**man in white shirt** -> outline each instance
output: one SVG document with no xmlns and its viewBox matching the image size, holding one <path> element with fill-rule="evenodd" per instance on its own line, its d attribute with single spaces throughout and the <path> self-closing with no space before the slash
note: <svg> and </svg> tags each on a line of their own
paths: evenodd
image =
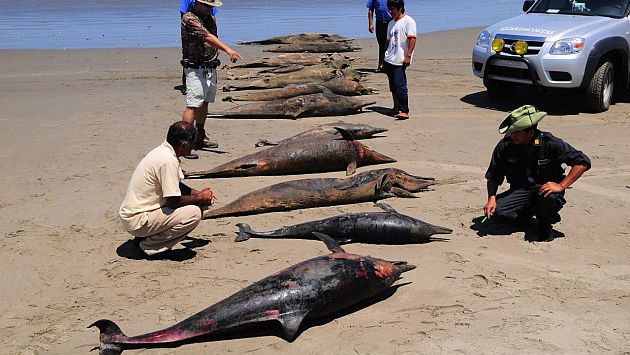
<svg viewBox="0 0 630 355">
<path fill-rule="evenodd" d="M 393 20 L 388 23 L 387 39 L 389 44 L 385 53 L 384 64 L 383 68 L 388 77 L 390 90 L 394 101 L 393 113 L 397 119 L 402 120 L 409 118 L 408 96 L 408 88 L 405 70 L 411 64 L 413 53 L 415 47 L 417 34 L 415 21 L 409 16 L 405 14 L 404 4 L 404 0 L 388 0 L 387 4 Z"/>
<path fill-rule="evenodd" d="M 182 121 L 171 124 L 165 141 L 146 155 L 137 166 L 132 175 L 125 198 L 119 210 L 119 214 L 123 227 L 131 234 L 140 240 L 139 245 L 140 249 L 149 256 L 163 252 L 170 249 L 188 235 L 199 223 L 201 219 L 201 208 L 212 204 L 216 198 L 210 188 L 206 188 L 200 191 L 195 190 L 181 183 L 184 177 L 180 167 L 179 157 L 189 154 L 195 146 L 197 137 L 197 130 L 192 124 Z"/>
</svg>

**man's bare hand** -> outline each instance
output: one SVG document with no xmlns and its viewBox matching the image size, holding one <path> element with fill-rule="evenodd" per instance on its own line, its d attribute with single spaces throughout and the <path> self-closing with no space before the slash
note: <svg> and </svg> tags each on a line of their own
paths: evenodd
<svg viewBox="0 0 630 355">
<path fill-rule="evenodd" d="M 232 63 L 236 63 L 238 59 L 242 59 L 242 56 L 236 51 L 232 49 L 230 49 L 226 51 L 227 55 L 229 56 Z"/>
<path fill-rule="evenodd" d="M 216 201 L 216 197 L 210 188 L 205 188 L 199 192 L 199 197 L 207 206 L 211 205 Z"/>
<path fill-rule="evenodd" d="M 374 26 L 375 25 L 371 24 L 369 26 L 369 31 L 370 33 L 374 33 Z"/>
<path fill-rule="evenodd" d="M 561 185 L 557 183 L 553 182 L 548 182 L 541 186 L 541 187 L 539 191 L 539 194 L 545 197 L 546 197 L 553 193 L 559 193 L 565 190 L 565 188 Z"/>
<path fill-rule="evenodd" d="M 488 201 L 485 206 L 484 204 L 483 210 L 485 216 L 488 216 L 493 215 L 496 209 L 496 198 L 495 196 L 491 196 L 492 197 L 489 197 Z"/>
</svg>

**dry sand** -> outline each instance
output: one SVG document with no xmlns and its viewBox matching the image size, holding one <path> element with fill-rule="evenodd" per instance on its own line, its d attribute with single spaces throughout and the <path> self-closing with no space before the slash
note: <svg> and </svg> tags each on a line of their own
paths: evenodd
<svg viewBox="0 0 630 355">
<path fill-rule="evenodd" d="M 422 35 L 419 40 L 415 60 L 408 71 L 412 120 L 398 121 L 377 112 L 391 105 L 384 75 L 370 74 L 367 85 L 380 89 L 375 110 L 342 119 L 387 127 L 386 137 L 364 141 L 369 147 L 399 160 L 391 165 L 419 175 L 436 177 L 442 183 L 415 199 L 387 199 L 399 212 L 454 229 L 449 241 L 405 246 L 346 245 L 346 251 L 413 263 L 419 268 L 405 274 L 396 293 L 381 301 L 325 323 L 309 325 L 293 343 L 272 335 L 188 344 L 177 348 L 144 350 L 151 353 L 408 354 L 548 353 L 563 354 L 628 353 L 630 338 L 630 249 L 628 207 L 630 200 L 630 104 L 616 103 L 606 114 L 579 114 L 577 101 L 566 95 L 550 94 L 539 100 L 528 91 L 518 92 L 518 98 L 499 104 L 489 101 L 480 80 L 470 73 L 470 54 L 478 28 Z M 233 243 L 237 222 L 246 222 L 259 231 L 349 212 L 378 210 L 371 203 L 203 221 L 191 236 L 210 243 L 181 254 L 183 261 L 122 259 L 115 250 L 131 237 L 122 230 L 116 213 L 135 165 L 149 151 L 163 141 L 168 125 L 180 118 L 185 99 L 174 87 L 180 83 L 179 49 L 171 49 L 40 51 L 0 51 L 0 96 L 3 187 L 0 191 L 0 269 L 0 354 L 83 353 L 98 345 L 98 331 L 85 327 L 101 317 L 116 321 L 127 335 L 136 335 L 171 325 L 276 271 L 328 251 L 320 241 L 254 239 L 243 243 Z M 594 167 L 567 192 L 568 203 L 556 228 L 567 235 L 550 243 L 528 243 L 523 231 L 481 237 L 471 226 L 485 202 L 484 172 L 499 135 L 495 130 L 506 112 L 524 103 L 536 103 L 551 114 L 540 125 L 590 155 Z M 183 169 L 209 168 L 256 150 L 252 145 L 260 138 L 281 139 L 338 118 L 310 118 L 299 120 L 209 120 L 207 130 L 227 154 L 203 153 L 198 161 L 182 161 Z M 193 187 L 212 186 L 222 205 L 253 189 L 302 176 L 258 177 L 189 181 Z M 363 48 L 355 67 L 374 68 L 376 55 L 375 40 L 358 41 Z M 263 54 L 260 47 L 240 48 L 247 61 Z M 214 110 L 232 105 L 219 101 L 226 93 L 219 93 Z M 225 84 L 226 70 L 220 70 L 220 84 Z M 344 177 L 343 171 L 322 176 Z"/>
</svg>

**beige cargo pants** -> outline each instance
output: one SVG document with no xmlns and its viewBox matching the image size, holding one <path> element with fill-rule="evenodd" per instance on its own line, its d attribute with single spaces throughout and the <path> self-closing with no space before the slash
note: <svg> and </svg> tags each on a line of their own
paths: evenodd
<svg viewBox="0 0 630 355">
<path fill-rule="evenodd" d="M 196 228 L 201 219 L 201 210 L 198 206 L 192 205 L 188 205 L 176 209 L 172 209 L 165 207 L 156 210 L 149 213 L 147 221 L 141 228 L 130 233 L 136 237 L 143 238 L 138 246 L 148 255 L 154 255 L 170 249 L 185 238 L 189 233 Z"/>
</svg>

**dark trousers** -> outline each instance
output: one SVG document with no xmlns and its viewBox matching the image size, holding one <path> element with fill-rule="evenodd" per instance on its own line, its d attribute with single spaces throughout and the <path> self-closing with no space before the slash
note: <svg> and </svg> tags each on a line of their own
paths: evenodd
<svg viewBox="0 0 630 355">
<path fill-rule="evenodd" d="M 393 65 L 385 62 L 383 68 L 388 77 L 390 91 L 392 92 L 395 98 L 395 103 L 396 107 L 400 112 L 409 113 L 408 100 L 408 92 L 406 74 L 406 67 Z"/>
<path fill-rule="evenodd" d="M 387 38 L 387 34 L 388 22 L 378 21 L 377 19 L 375 28 L 376 38 L 378 43 L 379 51 L 378 68 L 382 67 L 384 60 L 385 53 L 388 45 Z"/>
<path fill-rule="evenodd" d="M 564 197 L 564 193 L 558 194 L 552 194 L 547 197 L 544 197 L 538 193 L 541 185 L 536 185 L 529 187 L 509 189 L 509 190 L 497 195 L 497 203 L 495 215 L 499 216 L 521 223 L 528 223 L 534 215 L 540 223 L 553 224 L 558 222 L 562 219 L 558 213 L 566 202 Z"/>
</svg>

